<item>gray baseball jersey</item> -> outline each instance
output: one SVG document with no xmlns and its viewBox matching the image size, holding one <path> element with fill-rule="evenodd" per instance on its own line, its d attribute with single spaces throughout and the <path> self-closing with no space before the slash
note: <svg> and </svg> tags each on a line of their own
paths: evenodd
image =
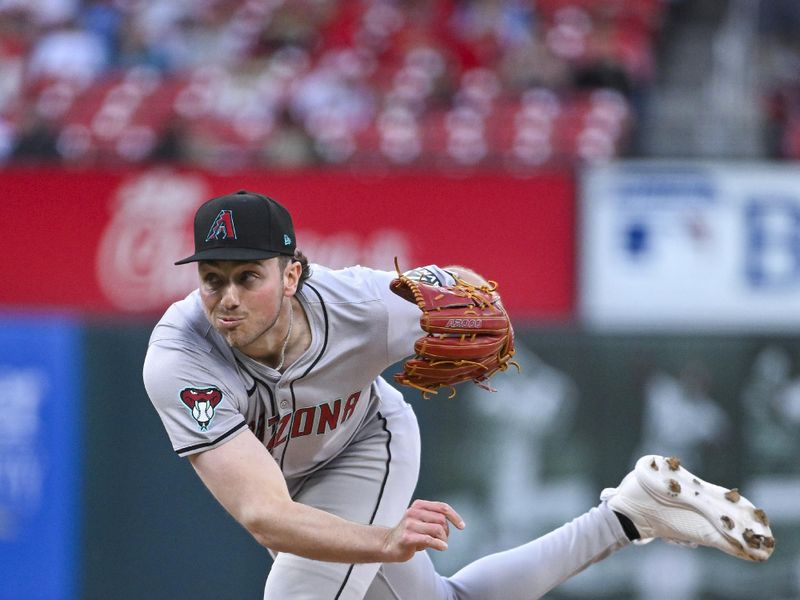
<svg viewBox="0 0 800 600">
<path fill-rule="evenodd" d="M 424 333 L 419 326 L 420 310 L 390 291 L 389 284 L 395 274 L 358 267 L 335 271 L 313 264 L 312 275 L 297 295 L 308 317 L 313 341 L 305 353 L 281 373 L 232 349 L 211 326 L 203 312 L 198 291 L 171 306 L 152 333 L 144 369 L 145 384 L 176 451 L 181 457 L 216 447 L 248 426 L 271 452 L 287 479 L 303 476 L 319 468 L 342 450 L 364 424 L 366 416 L 382 404 L 401 402 L 403 397 L 393 388 L 375 380 L 384 369 L 413 352 L 413 342 Z M 424 276 L 444 283 L 453 279 L 438 267 L 425 267 Z"/>
<path fill-rule="evenodd" d="M 171 306 L 154 329 L 144 365 L 145 387 L 163 422 L 175 451 L 182 457 L 214 448 L 250 428 L 280 465 L 293 499 L 357 522 L 394 526 L 402 517 L 416 485 L 420 462 L 419 431 L 415 416 L 400 394 L 380 377 L 380 372 L 413 352 L 413 342 L 422 335 L 419 308 L 390 292 L 389 283 L 396 274 L 357 267 L 335 271 L 313 264 L 312 274 L 297 296 L 307 316 L 313 340 L 304 354 L 280 373 L 231 349 L 205 318 L 197 291 Z M 604 504 L 555 532 L 513 551 L 476 561 L 451 578 L 439 577 L 426 553 L 419 553 L 409 562 L 389 565 L 321 563 L 284 553 L 276 555 L 265 586 L 265 599 L 311 600 L 324 598 L 359 600 L 465 598 L 535 598 L 595 560 L 628 543 L 617 520 Z M 452 276 L 433 265 L 413 271 L 411 275 L 435 284 L 452 283 Z M 580 552 L 573 551 L 576 539 L 581 539 Z"/>
</svg>

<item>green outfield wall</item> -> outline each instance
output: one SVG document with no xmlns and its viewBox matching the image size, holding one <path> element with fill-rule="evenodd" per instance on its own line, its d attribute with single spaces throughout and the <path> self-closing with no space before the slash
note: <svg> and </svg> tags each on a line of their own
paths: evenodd
<svg viewBox="0 0 800 600">
<path fill-rule="evenodd" d="M 451 501 L 467 519 L 468 530 L 454 534 L 448 552 L 434 556 L 441 573 L 451 573 L 464 562 L 542 534 L 595 504 L 601 488 L 617 484 L 641 452 L 677 453 L 698 476 L 740 489 L 771 515 L 778 548 L 768 564 L 749 565 L 707 549 L 688 550 L 659 542 L 640 548 L 630 548 L 581 574 L 552 594 L 552 598 L 674 598 L 652 583 L 662 575 L 686 598 L 791 598 L 800 596 L 800 509 L 797 504 L 800 482 L 800 341 L 794 338 L 727 336 L 596 336 L 568 328 L 518 331 L 521 373 L 504 373 L 495 377 L 496 394 L 463 385 L 454 399 L 422 400 L 415 391 L 406 395 L 420 417 L 423 440 L 423 468 L 417 496 Z M 175 455 L 141 384 L 141 365 L 151 324 L 92 324 L 85 327 L 82 405 L 83 453 L 79 586 L 81 599 L 259 598 L 270 562 L 268 554 L 214 502 L 186 461 Z"/>
</svg>

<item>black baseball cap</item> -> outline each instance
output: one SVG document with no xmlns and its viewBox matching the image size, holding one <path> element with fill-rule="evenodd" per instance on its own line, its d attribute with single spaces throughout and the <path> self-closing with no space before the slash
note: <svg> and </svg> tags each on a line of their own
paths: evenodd
<svg viewBox="0 0 800 600">
<path fill-rule="evenodd" d="M 205 260 L 221 260 L 242 261 L 266 259 L 281 255 L 293 256 L 296 248 L 292 220 L 288 211 L 276 201 L 261 194 L 241 190 L 235 193 L 213 198 L 199 207 L 194 218 L 195 254 L 174 263 L 178 265 Z"/>
</svg>

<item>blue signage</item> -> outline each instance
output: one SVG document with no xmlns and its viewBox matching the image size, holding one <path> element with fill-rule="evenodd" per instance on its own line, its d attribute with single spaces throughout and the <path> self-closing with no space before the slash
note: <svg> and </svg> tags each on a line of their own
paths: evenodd
<svg viewBox="0 0 800 600">
<path fill-rule="evenodd" d="M 79 391 L 81 363 L 79 327 L 67 318 L 20 315 L 2 315 L 0 319 L 0 600 L 71 600 L 77 596 L 76 564 L 79 546 L 79 430 L 81 407 Z"/>
<path fill-rule="evenodd" d="M 800 198 L 795 195 L 763 195 L 758 197 L 752 197 L 746 205 L 744 214 L 746 234 L 746 280 L 755 288 L 778 290 L 794 289 L 800 286 Z"/>
</svg>

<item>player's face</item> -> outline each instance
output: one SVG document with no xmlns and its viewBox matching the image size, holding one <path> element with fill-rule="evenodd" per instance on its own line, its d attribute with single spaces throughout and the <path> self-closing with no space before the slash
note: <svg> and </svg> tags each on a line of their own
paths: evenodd
<svg viewBox="0 0 800 600">
<path fill-rule="evenodd" d="M 295 262 L 282 271 L 278 258 L 273 258 L 251 262 L 229 261 L 203 261 L 198 264 L 200 280 L 200 293 L 205 313 L 213 327 L 224 336 L 229 345 L 255 357 L 268 350 L 276 341 L 270 339 L 278 319 L 289 314 L 282 306 L 296 290 Z"/>
</svg>

